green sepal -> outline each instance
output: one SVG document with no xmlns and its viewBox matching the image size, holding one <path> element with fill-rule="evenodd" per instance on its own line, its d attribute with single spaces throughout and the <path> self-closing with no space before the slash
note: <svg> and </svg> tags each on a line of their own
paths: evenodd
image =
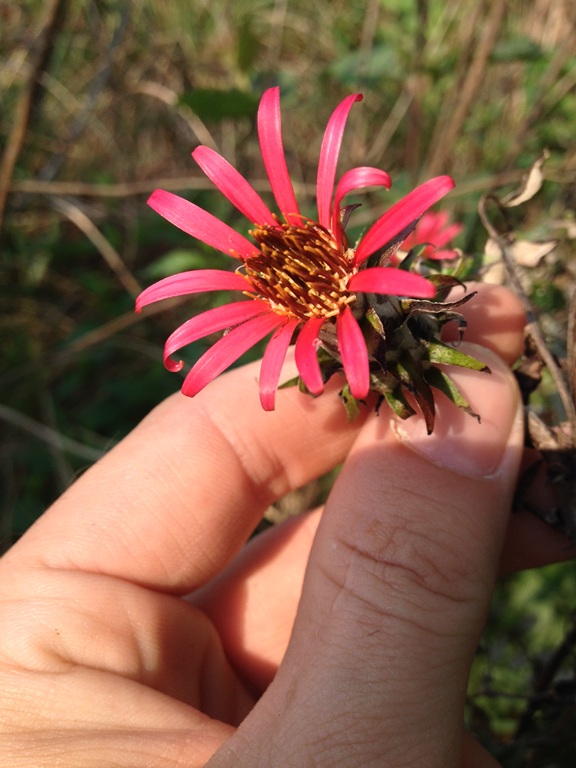
<svg viewBox="0 0 576 768">
<path fill-rule="evenodd" d="M 384 399 L 398 417 L 402 419 L 406 419 L 415 414 L 416 412 L 405 397 L 403 390 L 397 379 L 388 373 L 381 372 L 377 373 L 371 373 L 370 378 L 370 390 L 380 395 L 379 404 L 375 407 L 378 413 L 383 399 Z"/>
<path fill-rule="evenodd" d="M 393 411 L 395 415 L 402 419 L 406 419 L 416 414 L 416 412 L 408 402 L 403 393 L 400 387 L 394 390 L 386 390 L 384 393 L 384 397 L 387 403 Z"/>
<path fill-rule="evenodd" d="M 386 266 L 407 237 L 414 229 L 418 223 L 419 218 L 417 218 L 385 244 L 369 257 L 366 263 L 366 267 L 382 266 Z"/>
<path fill-rule="evenodd" d="M 364 317 L 371 327 L 377 332 L 380 337 L 385 338 L 384 328 L 382 322 L 377 313 L 373 307 L 369 307 L 365 313 Z"/>
<path fill-rule="evenodd" d="M 429 384 L 440 391 L 455 405 L 470 415 L 474 417 L 480 422 L 480 415 L 472 410 L 471 406 L 454 383 L 449 376 L 436 367 L 432 367 L 425 372 L 425 377 Z"/>
<path fill-rule="evenodd" d="M 339 395 L 344 406 L 349 423 L 356 420 L 360 414 L 359 402 L 351 393 L 348 383 L 347 382 L 339 394 Z"/>
<path fill-rule="evenodd" d="M 403 260 L 398 264 L 398 269 L 406 271 L 411 271 L 414 266 L 419 260 L 428 247 L 429 243 L 427 243 L 417 245 L 411 249 Z"/>
<path fill-rule="evenodd" d="M 435 414 L 435 408 L 434 397 L 430 387 L 424 377 L 422 370 L 411 354 L 405 351 L 401 358 L 389 372 L 397 375 L 401 384 L 411 393 L 415 400 L 424 417 L 428 434 L 433 433 Z"/>
<path fill-rule="evenodd" d="M 483 362 L 443 342 L 436 340 L 432 341 L 422 340 L 421 342 L 426 348 L 428 352 L 428 358 L 431 363 L 456 366 L 472 370 L 490 372 L 489 367 Z"/>
<path fill-rule="evenodd" d="M 453 275 L 442 273 L 434 273 L 426 275 L 426 279 L 434 285 L 437 292 L 434 300 L 438 302 L 443 302 L 453 288 L 457 287 L 466 288 L 464 284 L 457 278 Z"/>
<path fill-rule="evenodd" d="M 300 388 L 301 382 L 300 376 L 297 376 L 283 383 L 278 386 L 278 389 L 287 389 L 291 387 L 296 386 L 298 385 Z"/>
</svg>

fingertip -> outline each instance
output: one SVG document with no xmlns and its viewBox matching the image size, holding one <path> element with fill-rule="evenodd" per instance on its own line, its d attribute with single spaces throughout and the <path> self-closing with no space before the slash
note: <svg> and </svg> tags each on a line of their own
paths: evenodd
<svg viewBox="0 0 576 768">
<path fill-rule="evenodd" d="M 525 310 L 519 297 L 504 286 L 481 283 L 469 283 L 467 289 L 478 293 L 466 304 L 461 308 L 467 322 L 464 340 L 486 347 L 494 352 L 508 364 L 512 364 L 521 356 L 523 349 L 526 318 Z M 458 337 L 458 330 L 454 323 L 446 325 L 443 337 L 445 341 L 456 341 Z"/>
</svg>

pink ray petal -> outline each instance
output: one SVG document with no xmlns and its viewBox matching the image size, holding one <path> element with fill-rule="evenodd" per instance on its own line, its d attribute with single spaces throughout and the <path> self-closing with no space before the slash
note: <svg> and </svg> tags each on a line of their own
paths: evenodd
<svg viewBox="0 0 576 768">
<path fill-rule="evenodd" d="M 301 219 L 294 191 L 287 167 L 283 146 L 281 130 L 280 89 L 277 87 L 266 90 L 261 99 L 257 119 L 258 133 L 262 157 L 274 196 L 280 210 L 290 223 L 297 225 L 301 223 Z"/>
<path fill-rule="evenodd" d="M 432 260 L 451 260 L 457 258 L 458 254 L 457 250 L 443 249 L 437 249 L 430 252 L 424 252 L 424 258 Z"/>
<path fill-rule="evenodd" d="M 260 399 L 264 411 L 273 411 L 275 406 L 275 396 L 283 364 L 295 329 L 299 321 L 295 319 L 288 319 L 284 324 L 276 329 L 271 338 L 264 353 L 261 366 L 259 379 Z"/>
<path fill-rule="evenodd" d="M 420 221 L 407 240 L 414 239 L 414 242 L 422 243 L 427 242 L 435 242 L 434 238 L 446 223 L 448 215 L 446 212 L 430 212 L 423 215 Z"/>
<path fill-rule="evenodd" d="M 454 223 L 435 233 L 431 241 L 437 246 L 440 247 L 445 245 L 458 236 L 463 229 L 463 225 L 459 223 Z"/>
<path fill-rule="evenodd" d="M 187 396 L 193 397 L 222 372 L 236 361 L 243 354 L 262 339 L 282 322 L 282 318 L 273 312 L 250 319 L 233 329 L 219 340 L 205 353 L 199 359 L 187 375 L 181 391 Z"/>
<path fill-rule="evenodd" d="M 251 301 L 241 301 L 214 308 L 191 318 L 174 331 L 165 342 L 164 353 L 164 365 L 168 370 L 177 371 L 183 367 L 183 361 L 174 361 L 169 358 L 174 352 L 191 343 L 210 334 L 242 323 L 253 317 L 270 312 L 270 307 L 268 303 L 256 300 Z"/>
<path fill-rule="evenodd" d="M 250 284 L 245 277 L 238 273 L 212 269 L 203 269 L 184 272 L 169 276 L 153 284 L 144 290 L 136 299 L 136 311 L 140 312 L 143 307 L 157 301 L 182 295 L 217 290 L 229 290 L 250 291 Z"/>
<path fill-rule="evenodd" d="M 392 183 L 390 175 L 384 171 L 373 167 L 358 167 L 350 170 L 343 174 L 337 185 L 334 203 L 335 210 L 339 211 L 343 197 L 354 190 L 374 186 L 382 186 L 389 190 Z"/>
<path fill-rule="evenodd" d="M 349 193 L 358 189 L 374 186 L 382 186 L 389 190 L 393 182 L 389 175 L 384 171 L 375 168 L 367 167 L 359 167 L 350 170 L 343 174 L 336 187 L 333 210 L 333 219 L 331 229 L 334 234 L 339 245 L 341 245 L 342 237 L 341 227 L 339 226 L 340 220 L 341 203 L 344 197 Z"/>
<path fill-rule="evenodd" d="M 253 223 L 266 224 L 278 226 L 272 214 L 260 196 L 242 175 L 220 155 L 209 147 L 199 146 L 192 152 L 192 156 L 206 175 L 234 206 Z"/>
<path fill-rule="evenodd" d="M 321 394 L 324 389 L 324 384 L 317 356 L 318 338 L 320 330 L 325 320 L 323 317 L 312 317 L 305 323 L 298 336 L 295 347 L 295 360 L 300 375 L 306 387 L 312 394 L 317 395 Z"/>
<path fill-rule="evenodd" d="M 148 200 L 148 205 L 167 220 L 186 233 L 227 254 L 239 258 L 248 258 L 257 252 L 256 246 L 216 217 L 194 204 L 178 196 L 163 190 L 155 190 Z"/>
<path fill-rule="evenodd" d="M 327 229 L 331 227 L 332 199 L 336 172 L 339 154 L 347 119 L 352 106 L 356 102 L 361 101 L 363 97 L 361 94 L 350 94 L 336 108 L 328 121 L 321 146 L 317 176 L 317 199 L 319 223 Z"/>
<path fill-rule="evenodd" d="M 448 243 L 462 231 L 463 225 L 459 223 L 448 224 L 449 219 L 449 215 L 447 211 L 440 211 L 438 212 L 431 212 L 424 214 L 416 227 L 404 242 L 403 250 L 407 251 L 416 245 L 427 243 L 437 247 L 442 247 Z M 426 258 L 435 258 L 432 254 L 432 249 L 426 252 Z"/>
<path fill-rule="evenodd" d="M 363 237 L 356 251 L 356 264 L 361 263 L 377 250 L 391 240 L 411 223 L 420 217 L 427 209 L 450 191 L 454 186 L 454 182 L 450 176 L 441 176 L 432 179 L 419 186 L 403 198 L 393 206 L 373 224 Z"/>
<path fill-rule="evenodd" d="M 419 275 L 391 267 L 374 267 L 364 269 L 351 277 L 348 283 L 348 290 L 354 292 L 362 292 L 422 298 L 431 298 L 435 296 L 436 290 L 431 282 Z"/>
<path fill-rule="evenodd" d="M 337 316 L 337 338 L 345 374 L 352 394 L 356 399 L 363 399 L 367 397 L 370 386 L 369 360 L 365 340 L 359 325 L 352 313 L 351 308 L 347 305 L 343 312 Z"/>
</svg>

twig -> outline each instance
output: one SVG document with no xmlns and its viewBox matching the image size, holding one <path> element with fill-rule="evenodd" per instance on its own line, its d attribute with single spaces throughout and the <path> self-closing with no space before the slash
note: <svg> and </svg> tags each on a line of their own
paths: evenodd
<svg viewBox="0 0 576 768">
<path fill-rule="evenodd" d="M 32 435 L 53 447 L 67 452 L 78 457 L 92 462 L 96 461 L 104 455 L 104 451 L 85 445 L 71 438 L 64 436 L 59 432 L 5 405 L 0 404 L 0 419 Z"/>
<path fill-rule="evenodd" d="M 78 337 L 65 348 L 54 356 L 52 365 L 57 365 L 70 356 L 74 355 L 104 341 L 117 333 L 138 323 L 145 319 L 179 306 L 189 300 L 188 295 L 171 299 L 154 306 L 147 307 L 144 314 L 138 314 L 134 311 L 128 312 L 114 318 L 101 326 Z"/>
<path fill-rule="evenodd" d="M 46 12 L 40 27 L 41 29 L 36 48 L 32 48 L 30 55 L 30 67 L 27 81 L 14 113 L 14 123 L 6 144 L 0 165 L 0 232 L 2 229 L 5 209 L 11 182 L 18 157 L 23 146 L 41 73 L 47 64 L 52 44 L 52 37 L 64 4 L 66 0 L 50 0 L 46 4 Z"/>
<path fill-rule="evenodd" d="M 448 156 L 452 153 L 454 144 L 460 131 L 476 95 L 483 83 L 488 60 L 498 36 L 506 6 L 506 0 L 493 0 L 490 4 L 490 12 L 485 24 L 485 32 L 477 46 L 472 61 L 460 90 L 458 101 L 448 124 L 443 130 L 427 165 L 428 173 L 433 176 L 440 172 L 444 167 Z"/>
<path fill-rule="evenodd" d="M 38 173 L 38 178 L 44 180 L 50 180 L 54 178 L 62 166 L 68 154 L 70 147 L 74 145 L 84 130 L 97 103 L 99 97 L 106 85 L 111 75 L 114 55 L 122 40 L 127 25 L 131 3 L 124 3 L 120 20 L 113 34 L 112 40 L 106 51 L 104 64 L 91 83 L 82 109 L 74 119 L 69 127 L 66 139 L 62 148 L 51 156 Z"/>
<path fill-rule="evenodd" d="M 218 150 L 218 145 L 205 124 L 190 108 L 185 105 L 179 103 L 179 98 L 177 93 L 168 87 L 153 81 L 139 81 L 132 86 L 132 93 L 138 93 L 146 95 L 159 101 L 168 106 L 176 112 L 184 122 L 195 137 L 199 144 L 204 144 L 215 150 Z"/>
<path fill-rule="evenodd" d="M 481 197 L 478 207 L 480 217 L 489 235 L 495 242 L 499 250 L 510 280 L 516 293 L 523 304 L 527 315 L 527 321 L 526 329 L 532 338 L 542 360 L 551 374 L 560 397 L 568 420 L 574 429 L 576 422 L 576 409 L 572 396 L 556 361 L 550 352 L 544 339 L 531 305 L 523 290 L 516 266 L 502 238 L 490 221 L 486 212 L 486 202 L 491 201 L 500 206 L 498 198 L 492 194 Z"/>
<path fill-rule="evenodd" d="M 53 207 L 62 213 L 82 231 L 99 251 L 108 265 L 129 294 L 135 297 L 142 291 L 141 286 L 129 270 L 119 254 L 86 214 L 79 207 L 68 200 L 55 198 L 52 202 Z"/>
<path fill-rule="evenodd" d="M 91 183 L 68 181 L 12 180 L 10 191 L 22 194 L 31 194 L 83 197 L 107 197 L 114 198 L 150 194 L 154 189 L 161 188 L 170 191 L 199 190 L 214 189 L 213 184 L 205 177 L 183 176 L 185 177 L 162 177 L 129 182 L 109 183 Z M 295 192 L 312 196 L 315 192 L 315 185 L 294 182 Z M 267 179 L 250 180 L 251 185 L 258 191 L 265 192 L 270 192 L 270 185 Z M 513 181 L 518 179 L 519 174 L 515 174 Z"/>
<path fill-rule="evenodd" d="M 574 43 L 574 38 L 570 36 L 555 55 L 540 82 L 538 91 L 531 110 L 522 122 L 522 128 L 511 144 L 510 150 L 507 156 L 507 163 L 511 166 L 516 160 L 525 145 L 528 132 L 553 109 L 570 90 L 574 88 L 576 81 L 576 74 L 573 69 L 560 78 L 560 76 L 564 67 L 573 55 Z"/>
</svg>

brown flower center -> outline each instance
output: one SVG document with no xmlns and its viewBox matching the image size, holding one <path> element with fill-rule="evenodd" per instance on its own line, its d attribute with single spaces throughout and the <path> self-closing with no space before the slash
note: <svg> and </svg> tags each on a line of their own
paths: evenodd
<svg viewBox="0 0 576 768">
<path fill-rule="evenodd" d="M 348 281 L 355 272 L 353 265 L 353 251 L 339 248 L 330 232 L 318 224 L 308 220 L 299 226 L 280 224 L 276 227 L 261 224 L 249 232 L 260 246 L 260 254 L 245 260 L 245 274 L 260 298 L 267 300 L 275 311 L 303 319 L 314 317 L 331 317 L 339 314 L 346 304 L 352 304 L 356 297 L 346 289 Z"/>
</svg>

